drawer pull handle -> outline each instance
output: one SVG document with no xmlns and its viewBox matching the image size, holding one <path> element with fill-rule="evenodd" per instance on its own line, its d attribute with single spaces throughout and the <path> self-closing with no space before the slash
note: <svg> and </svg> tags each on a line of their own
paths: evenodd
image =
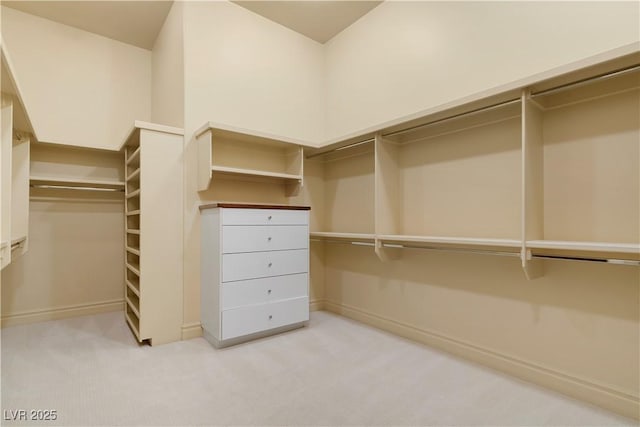
<svg viewBox="0 0 640 427">
<path fill-rule="evenodd" d="M 269 243 L 272 239 L 272 237 L 268 237 L 268 238 Z"/>
<path fill-rule="evenodd" d="M 268 265 L 268 267 L 272 267 L 272 263 L 271 261 Z"/>
<path fill-rule="evenodd" d="M 272 218 L 272 217 L 270 214 L 268 217 L 268 220 L 271 220 Z"/>
<path fill-rule="evenodd" d="M 272 317 L 274 316 L 270 315 L 269 316 L 269 320 L 272 320 Z"/>
<path fill-rule="evenodd" d="M 270 288 L 268 291 L 268 294 L 271 294 L 272 290 Z"/>
</svg>

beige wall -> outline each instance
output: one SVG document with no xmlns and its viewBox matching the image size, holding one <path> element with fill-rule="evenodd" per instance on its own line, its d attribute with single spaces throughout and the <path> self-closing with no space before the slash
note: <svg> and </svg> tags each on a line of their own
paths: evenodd
<svg viewBox="0 0 640 427">
<path fill-rule="evenodd" d="M 184 121 L 184 59 L 182 2 L 175 2 L 172 7 L 156 40 L 152 52 L 152 67 L 151 122 L 182 128 Z"/>
<path fill-rule="evenodd" d="M 21 95 L 36 132 L 41 141 L 102 148 L 117 148 L 131 129 L 134 120 L 149 120 L 151 115 L 151 52 L 139 48 L 8 8 L 2 7 L 2 36 L 13 61 L 15 77 L 23 91 Z"/>
<path fill-rule="evenodd" d="M 292 138 L 311 141 L 321 141 L 323 128 L 323 54 L 322 45 L 231 3 L 223 2 L 184 2 L 185 82 L 185 236 L 184 323 L 188 325 L 199 322 L 200 262 L 200 237 L 198 205 L 204 201 L 215 200 L 230 200 L 277 203 L 287 203 L 282 186 L 264 183 L 217 181 L 212 190 L 197 193 L 197 148 L 193 134 L 196 129 L 210 121 Z"/>
<path fill-rule="evenodd" d="M 372 249 L 327 243 L 325 276 L 327 308 L 424 342 L 438 346 L 497 368 L 590 400 L 602 403 L 610 396 L 615 396 L 616 404 L 604 403 L 611 409 L 624 400 L 628 405 L 616 408 L 629 416 L 638 397 L 640 348 L 638 267 L 564 261 L 545 261 L 545 276 L 534 281 L 526 281 L 517 258 L 467 254 L 451 254 L 421 250 L 404 250 L 400 260 L 383 263 L 377 259 Z"/>
<path fill-rule="evenodd" d="M 605 51 L 640 40 L 640 4 L 636 2 L 400 2 L 386 1 L 326 44 L 326 135 L 328 139 L 337 138 L 424 110 Z"/>
<path fill-rule="evenodd" d="M 29 249 L 25 255 L 15 260 L 2 271 L 2 325 L 7 325 L 122 309 L 123 291 L 123 203 L 121 199 L 105 200 L 103 196 L 99 198 L 82 196 L 67 192 L 54 192 L 50 190 L 40 195 L 48 199 L 31 200 L 29 224 Z"/>
</svg>

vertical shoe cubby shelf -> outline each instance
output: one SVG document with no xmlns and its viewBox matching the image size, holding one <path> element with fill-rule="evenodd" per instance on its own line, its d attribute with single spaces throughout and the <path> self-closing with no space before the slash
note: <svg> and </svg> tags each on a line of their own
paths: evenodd
<svg viewBox="0 0 640 427">
<path fill-rule="evenodd" d="M 564 73 L 547 73 L 544 79 L 533 79 L 445 109 L 436 110 L 417 118 L 332 144 L 307 155 L 305 168 L 312 209 L 321 217 L 312 228 L 311 237 L 316 240 L 374 246 L 377 256 L 384 261 L 399 257 L 405 248 L 473 252 L 518 258 L 527 277 L 533 279 L 543 274 L 543 259 L 560 259 L 640 265 L 640 53 L 634 52 L 592 62 Z"/>
<path fill-rule="evenodd" d="M 171 127 L 136 121 L 133 129 L 122 148 L 125 154 L 125 293 L 125 318 L 139 342 L 147 341 L 152 345 L 181 340 L 182 306 L 175 303 L 182 299 L 182 201 L 182 166 L 183 130 Z"/>
</svg>

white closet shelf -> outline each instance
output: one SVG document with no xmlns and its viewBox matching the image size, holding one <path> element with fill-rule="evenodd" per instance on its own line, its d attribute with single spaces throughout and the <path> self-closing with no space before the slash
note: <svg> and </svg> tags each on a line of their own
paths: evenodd
<svg viewBox="0 0 640 427">
<path fill-rule="evenodd" d="M 130 297 L 126 297 L 126 302 L 135 315 L 139 318 L 140 316 L 139 312 L 135 304 L 128 298 Z"/>
<path fill-rule="evenodd" d="M 131 310 L 129 305 L 127 303 L 127 308 L 128 308 L 125 314 L 125 317 L 131 329 L 138 340 L 139 342 L 140 340 L 140 336 L 138 326 L 138 322 L 136 322 L 137 318 L 134 320 L 131 318 L 130 313 L 131 313 L 135 316 L 137 315 Z"/>
<path fill-rule="evenodd" d="M 32 175 L 30 178 L 30 185 L 48 185 L 55 186 L 78 187 L 92 187 L 108 189 L 123 189 L 125 183 L 121 181 L 100 180 L 85 178 L 67 178 L 48 176 L 38 176 Z"/>
<path fill-rule="evenodd" d="M 130 289 L 133 293 L 137 295 L 139 299 L 140 295 L 139 290 L 128 280 L 126 280 L 126 282 L 128 289 Z"/>
<path fill-rule="evenodd" d="M 543 249 L 563 251 L 593 252 L 619 254 L 628 254 L 640 256 L 640 244 L 628 243 L 595 242 L 577 241 L 564 241 L 542 240 L 528 240 L 525 247 L 532 249 Z"/>
<path fill-rule="evenodd" d="M 132 264 L 128 263 L 127 262 L 126 266 L 128 269 L 139 277 L 140 277 L 140 271 L 138 266 L 134 267 Z"/>
<path fill-rule="evenodd" d="M 376 239 L 374 234 L 360 233 L 352 233 L 330 232 L 310 232 L 310 237 L 312 238 L 326 240 L 337 240 L 367 242 L 372 242 Z"/>
<path fill-rule="evenodd" d="M 139 195 L 140 195 L 140 189 L 138 189 L 126 195 L 126 197 L 127 199 L 135 197 Z"/>
<path fill-rule="evenodd" d="M 137 249 L 127 246 L 126 249 L 126 251 L 135 255 L 140 256 L 140 251 Z"/>
<path fill-rule="evenodd" d="M 139 177 L 140 173 L 140 168 L 137 168 L 136 170 L 132 172 L 128 177 L 127 175 L 126 181 L 130 181 L 138 177 Z"/>
<path fill-rule="evenodd" d="M 474 247 L 511 249 L 515 252 L 520 251 L 522 244 L 521 240 L 509 239 L 482 238 L 460 237 L 423 236 L 408 235 L 378 235 L 377 239 L 383 242 L 402 244 L 416 244 L 438 246 L 463 247 L 473 248 Z"/>
<path fill-rule="evenodd" d="M 134 152 L 128 157 L 126 161 L 126 165 L 129 165 L 136 160 L 139 159 L 139 155 L 141 150 L 141 148 L 139 145 Z"/>
<path fill-rule="evenodd" d="M 140 230 L 138 229 L 127 229 L 126 232 L 127 233 L 129 234 L 140 235 Z"/>
<path fill-rule="evenodd" d="M 140 210 L 135 210 L 133 211 L 127 212 L 126 214 L 127 216 L 131 216 L 140 215 Z"/>
<path fill-rule="evenodd" d="M 223 166 L 211 166 L 211 172 L 215 175 L 228 175 L 261 178 L 272 179 L 276 179 L 288 181 L 301 181 L 303 176 L 299 175 L 282 173 L 259 170 L 239 168 Z"/>
</svg>

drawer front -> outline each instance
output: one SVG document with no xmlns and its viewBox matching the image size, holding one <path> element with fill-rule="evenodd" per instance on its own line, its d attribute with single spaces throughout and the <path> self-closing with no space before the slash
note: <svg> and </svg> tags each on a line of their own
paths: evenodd
<svg viewBox="0 0 640 427">
<path fill-rule="evenodd" d="M 222 339 L 229 339 L 309 320 L 309 306 L 308 297 L 298 298 L 251 306 L 246 306 L 222 311 L 222 322 L 221 333 Z"/>
<path fill-rule="evenodd" d="M 272 226 L 222 226 L 222 249 L 223 253 L 257 252 L 262 251 L 297 249 L 307 249 L 309 245 L 309 233 L 308 226 L 304 225 L 282 226 Z"/>
<path fill-rule="evenodd" d="M 309 221 L 309 211 L 305 210 L 289 210 L 255 209 L 246 209 L 222 208 L 222 225 L 267 225 L 271 224 L 276 225 L 308 225 Z"/>
<path fill-rule="evenodd" d="M 308 249 L 299 249 L 296 250 L 227 254 L 222 254 L 222 281 L 224 282 L 245 280 L 257 278 L 278 276 L 290 274 L 304 273 L 308 273 L 309 256 Z"/>
<path fill-rule="evenodd" d="M 303 297 L 308 297 L 308 273 L 299 274 L 256 279 L 244 281 L 231 282 L 222 284 L 220 292 L 221 296 L 221 309 L 224 310 L 242 306 L 268 303 L 273 301 Z"/>
</svg>

